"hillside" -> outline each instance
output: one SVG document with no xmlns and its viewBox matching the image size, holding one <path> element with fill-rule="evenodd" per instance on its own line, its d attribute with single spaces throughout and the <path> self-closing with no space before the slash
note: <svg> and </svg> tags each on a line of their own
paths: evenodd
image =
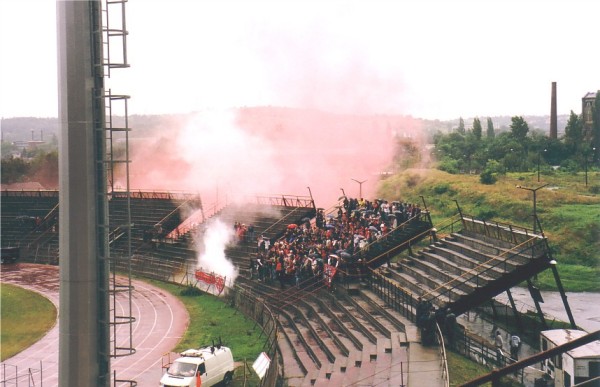
<svg viewBox="0 0 600 387">
<path fill-rule="evenodd" d="M 570 291 L 600 291 L 600 194 L 600 172 L 588 173 L 589 184 L 585 186 L 583 173 L 573 174 L 550 172 L 542 174 L 539 184 L 535 173 L 512 173 L 500 177 L 495 185 L 484 185 L 480 183 L 478 175 L 452 175 L 438 170 L 422 169 L 411 169 L 390 177 L 380 184 L 379 196 L 394 200 L 418 200 L 419 195 L 423 195 L 433 216 L 434 224 L 439 224 L 445 219 L 457 214 L 456 200 L 464 213 L 483 219 L 509 223 L 532 228 L 533 199 L 530 191 L 518 189 L 517 185 L 530 188 L 536 188 L 548 182 L 548 186 L 537 191 L 537 214 L 545 234 L 548 238 L 554 258 L 559 262 L 559 270 L 566 289 Z M 553 288 L 553 279 L 542 275 L 539 279 L 541 288 Z"/>
<path fill-rule="evenodd" d="M 53 136 L 58 136 L 59 126 L 58 118 L 20 117 L 0 119 L 0 127 L 2 131 L 2 141 L 9 142 L 35 140 L 49 141 Z M 191 114 L 153 115 L 130 115 L 129 120 L 132 138 L 158 133 L 180 121 L 189 118 Z M 233 110 L 240 112 L 241 120 L 248 121 L 265 119 L 271 122 L 274 118 L 291 117 L 305 114 L 307 110 L 278 107 L 246 107 Z M 428 120 L 403 116 L 379 116 L 372 116 L 389 121 L 408 120 L 416 123 L 428 136 L 438 131 L 447 132 L 459 125 L 459 118 L 452 120 Z M 538 129 L 545 133 L 549 131 L 550 116 L 523 116 L 532 129 Z M 511 122 L 511 116 L 496 116 L 491 118 L 497 130 L 507 130 Z M 569 117 L 568 115 L 557 115 L 559 136 L 563 133 Z M 466 127 L 471 128 L 474 117 L 463 117 Z M 320 114 L 326 116 L 325 112 L 312 111 L 310 115 Z M 120 124 L 117 117 L 116 124 Z"/>
</svg>

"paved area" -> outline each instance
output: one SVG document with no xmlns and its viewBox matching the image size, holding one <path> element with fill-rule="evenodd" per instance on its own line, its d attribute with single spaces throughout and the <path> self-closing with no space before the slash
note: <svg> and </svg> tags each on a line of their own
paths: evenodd
<svg viewBox="0 0 600 387">
<path fill-rule="evenodd" d="M 572 292 L 566 292 L 567 299 L 576 324 L 584 330 L 590 333 L 600 330 L 600 307 L 597 306 L 600 299 L 600 293 L 594 292 L 582 292 L 578 293 Z M 543 312 L 560 320 L 568 322 L 568 317 L 559 292 L 541 291 L 541 294 L 544 301 L 541 306 Z M 527 310 L 536 311 L 533 301 L 527 288 L 523 287 L 515 287 L 511 289 L 511 293 L 520 311 Z M 505 292 L 495 298 L 508 304 L 508 299 Z"/>
<path fill-rule="evenodd" d="M 409 343 L 408 372 L 408 381 L 407 386 L 412 387 L 429 386 L 433 387 L 438 386 L 444 386 L 443 371 L 441 360 L 440 351 L 438 346 L 425 346 L 421 344 L 421 336 L 419 330 L 414 323 L 407 320 L 404 321 L 406 334 L 407 339 Z"/>
<path fill-rule="evenodd" d="M 174 348 L 187 328 L 189 320 L 185 307 L 175 297 L 164 291 L 141 281 L 133 281 L 134 289 L 132 296 L 132 314 L 136 320 L 132 325 L 133 345 L 136 350 L 136 354 L 111 359 L 111 365 L 117 380 L 135 380 L 139 386 L 157 385 L 163 371 L 161 367 L 163 356 Z M 2 368 L 3 378 L 7 378 L 24 375 L 23 379 L 18 380 L 18 384 L 29 385 L 27 377 L 30 368 L 34 385 L 43 385 L 54 386 L 58 385 L 59 330 L 57 321 L 56 325 L 40 340 L 26 350 L 5 361 Z M 59 268 L 51 265 L 21 264 L 3 264 L 0 276 L 1 282 L 14 284 L 38 292 L 48 298 L 58 309 L 59 301 Z M 117 297 L 117 310 L 128 310 L 127 298 Z M 129 325 L 118 327 L 129 330 Z M 121 333 L 117 331 L 117 337 L 122 337 Z"/>
</svg>

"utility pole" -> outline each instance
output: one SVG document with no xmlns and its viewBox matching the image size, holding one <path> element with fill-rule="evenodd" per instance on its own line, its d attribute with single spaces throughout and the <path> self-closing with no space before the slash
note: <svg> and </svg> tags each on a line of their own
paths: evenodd
<svg viewBox="0 0 600 387">
<path fill-rule="evenodd" d="M 537 181 L 540 182 L 540 167 L 541 151 L 538 151 L 537 168 Z M 547 149 L 544 149 L 544 152 L 547 152 Z"/>
<path fill-rule="evenodd" d="M 587 188 L 588 184 L 588 152 L 586 151 L 584 155 L 585 167 L 585 185 Z M 594 146 L 592 149 L 592 157 L 595 153 L 596 148 Z M 593 163 L 593 160 L 592 161 Z"/>
<path fill-rule="evenodd" d="M 368 180 L 366 180 L 360 181 L 353 178 L 350 179 L 358 183 L 359 185 L 359 198 L 360 198 L 364 197 L 362 195 L 362 184 Z"/>
<path fill-rule="evenodd" d="M 515 187 L 517 188 L 530 191 L 533 193 L 533 231 L 535 234 L 536 230 L 537 217 L 536 208 L 536 194 L 538 190 L 548 185 L 548 183 L 543 185 L 536 188 L 531 188 L 525 187 L 518 185 Z"/>
</svg>

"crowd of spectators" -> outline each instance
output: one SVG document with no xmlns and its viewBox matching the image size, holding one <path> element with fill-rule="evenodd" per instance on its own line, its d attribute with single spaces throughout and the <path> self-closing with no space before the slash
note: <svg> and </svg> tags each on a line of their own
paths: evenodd
<svg viewBox="0 0 600 387">
<path fill-rule="evenodd" d="M 283 237 L 273 243 L 262 236 L 259 237 L 256 258 L 251 261 L 252 276 L 260 281 L 278 281 L 283 289 L 286 283 L 293 283 L 298 287 L 324 279 L 330 285 L 333 280 L 343 280 L 351 267 L 358 271 L 363 263 L 360 252 L 368 249 L 371 244 L 384 236 L 399 225 L 411 219 L 420 217 L 421 211 L 419 205 L 396 201 L 389 203 L 385 200 L 379 199 L 371 201 L 344 197 L 343 202 L 331 214 L 325 214 L 323 209 L 318 209 L 314 219 L 305 219 L 299 224 L 289 224 Z"/>
</svg>

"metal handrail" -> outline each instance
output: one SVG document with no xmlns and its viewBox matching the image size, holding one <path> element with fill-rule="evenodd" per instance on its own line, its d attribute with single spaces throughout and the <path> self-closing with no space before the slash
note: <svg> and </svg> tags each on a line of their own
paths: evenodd
<svg viewBox="0 0 600 387">
<path fill-rule="evenodd" d="M 442 379 L 444 382 L 444 387 L 449 387 L 449 377 L 447 357 L 445 346 L 444 337 L 442 333 L 438 323 L 436 321 L 436 333 L 437 339 L 440 345 L 439 347 L 441 367 L 442 369 Z"/>
</svg>

